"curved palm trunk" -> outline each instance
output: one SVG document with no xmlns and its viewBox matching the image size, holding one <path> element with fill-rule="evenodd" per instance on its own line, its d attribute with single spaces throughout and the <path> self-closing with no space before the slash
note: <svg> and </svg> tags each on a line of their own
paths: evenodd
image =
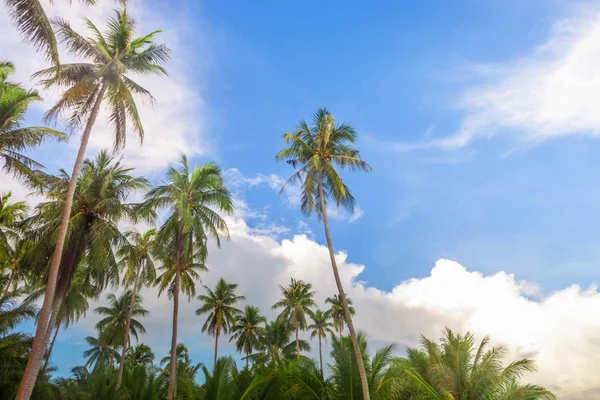
<svg viewBox="0 0 600 400">
<path fill-rule="evenodd" d="M 116 389 L 117 393 L 120 388 L 124 369 L 124 363 L 126 352 L 129 342 L 129 333 L 134 305 L 135 298 L 136 294 L 140 270 L 139 272 L 139 268 L 135 276 L 132 292 L 128 314 L 126 324 L 124 340 L 122 352 L 120 358 L 120 362 L 117 382 Z"/>
<path fill-rule="evenodd" d="M 218 356 L 218 344 L 220 332 L 220 328 L 218 325 L 215 332 L 215 339 L 214 358 L 214 365 L 215 367 L 217 362 Z"/>
<path fill-rule="evenodd" d="M 57 320 L 61 305 L 64 298 L 64 295 L 59 294 L 57 297 L 55 297 L 51 316 L 49 321 L 45 336 L 44 344 L 44 348 L 47 348 L 53 331 L 56 325 Z"/>
<path fill-rule="evenodd" d="M 9 293 L 15 271 L 13 270 L 12 270 L 9 276 L 9 278 L 6 284 L 5 289 L 3 295 L 4 297 L 8 295 Z"/>
<path fill-rule="evenodd" d="M 296 346 L 296 352 L 297 358 L 298 360 L 300 356 L 299 339 L 299 329 L 297 323 L 295 328 Z"/>
<path fill-rule="evenodd" d="M 364 364 L 360 349 L 357 340 L 345 293 L 339 275 L 328 224 L 324 195 L 322 177 L 322 173 L 319 177 L 319 190 L 321 210 L 326 238 L 336 285 L 343 305 L 346 321 L 354 350 L 362 386 L 363 400 L 370 400 L 369 388 Z"/>
<path fill-rule="evenodd" d="M 321 375 L 323 378 L 323 366 L 322 349 L 322 340 L 321 335 L 318 335 L 319 339 L 319 349 L 320 365 L 320 369 Z"/>
<path fill-rule="evenodd" d="M 174 294 L 173 322 L 172 333 L 172 338 L 170 360 L 169 382 L 168 393 L 168 400 L 174 400 L 176 395 L 177 364 L 176 350 L 177 342 L 178 309 L 179 304 L 180 268 L 178 264 L 175 275 Z"/>
<path fill-rule="evenodd" d="M 49 362 L 54 345 L 56 339 L 60 328 L 60 326 L 57 326 L 55 330 L 55 332 L 49 348 L 47 352 L 46 357 L 44 364 L 43 369 L 46 369 L 49 363 Z"/>
<path fill-rule="evenodd" d="M 99 111 L 107 86 L 103 81 L 102 86 L 91 112 L 84 131 L 67 190 L 63 212 L 52 262 L 50 268 L 48 281 L 43 303 L 41 309 L 31 352 L 16 396 L 16 400 L 29 400 L 31 396 L 39 371 L 45 351 L 45 337 L 56 288 L 58 274 L 68 227 L 77 179 L 79 175 L 92 128 L 98 115 Z"/>
</svg>

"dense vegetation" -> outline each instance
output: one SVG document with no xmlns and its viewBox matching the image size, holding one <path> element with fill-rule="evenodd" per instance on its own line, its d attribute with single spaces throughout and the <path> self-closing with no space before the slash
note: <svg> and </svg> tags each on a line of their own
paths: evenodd
<svg viewBox="0 0 600 400">
<path fill-rule="evenodd" d="M 287 182 L 301 186 L 301 212 L 322 220 L 337 290 L 322 305 L 316 304 L 311 283 L 295 279 L 280 288 L 282 298 L 272 306 L 280 315 L 270 321 L 236 292 L 239 285 L 220 279 L 214 287 L 196 288 L 202 272 L 207 271 L 208 242 L 230 239 L 225 217 L 232 212 L 234 205 L 219 168 L 214 162 L 192 167 L 183 154 L 179 163 L 168 170 L 162 184 L 156 187 L 107 151 L 85 159 L 86 147 L 101 109 L 105 110 L 114 134 L 114 149 L 123 149 L 128 131 L 144 138 L 144 130 L 134 98 L 153 96 L 135 81 L 133 75 L 167 75 L 163 66 L 171 56 L 168 47 L 154 43 L 159 30 L 136 38 L 136 22 L 124 11 L 116 11 L 103 32 L 87 19 L 90 37 L 78 33 L 64 19 L 49 20 L 38 0 L 4 0 L 19 32 L 47 56 L 51 66 L 33 75 L 43 87 L 60 89 L 60 99 L 46 112 L 45 121 L 58 119 L 68 131 L 81 134 L 81 144 L 71 172 L 47 173 L 40 164 L 23 153 L 42 144 L 45 139 L 66 140 L 66 134 L 50 128 L 23 126 L 29 103 L 41 100 L 39 93 L 9 80 L 15 66 L 9 61 L 0 62 L 0 167 L 18 178 L 43 200 L 32 209 L 11 199 L 10 190 L 0 194 L 0 399 L 213 399 L 217 400 L 266 399 L 397 399 L 517 399 L 530 400 L 555 398 L 547 389 L 519 382 L 524 375 L 536 370 L 533 361 L 525 359 L 507 363 L 503 347 L 488 348 L 488 338 L 477 344 L 471 334 L 460 335 L 446 329 L 439 343 L 423 338 L 420 349 L 409 349 L 403 358 L 393 344 L 371 352 L 365 334 L 355 330 L 352 316 L 356 313 L 339 277 L 327 215 L 327 205 L 354 210 L 355 200 L 339 174 L 340 170 L 371 172 L 371 168 L 353 146 L 358 133 L 347 123 L 338 124 L 328 110 L 320 107 L 310 122 L 300 121 L 293 132 L 282 135 L 286 146 L 275 158 L 289 163 L 296 170 Z M 100 317 L 95 337 L 86 337 L 85 365 L 72 367 L 71 376 L 55 378 L 51 352 L 61 329 L 76 323 L 88 311 L 92 302 L 104 297 L 108 305 L 92 310 Z M 144 319 L 149 313 L 139 292 L 146 286 L 155 286 L 173 302 L 173 314 L 170 352 L 160 359 L 140 340 L 145 333 Z M 206 319 L 201 331 L 214 339 L 213 367 L 193 362 L 185 345 L 177 342 L 178 313 L 181 297 L 198 302 L 197 316 Z M 219 354 L 219 345 L 224 339 L 234 343 L 242 362 Z M 155 228 L 146 231 L 120 230 L 121 222 L 154 224 Z M 35 336 L 18 330 L 22 322 L 35 318 Z M 61 64 L 58 49 L 65 49 L 80 62 Z M 318 360 L 310 359 L 307 354 L 315 344 L 318 348 Z M 144 196 L 140 203 L 130 202 L 133 193 Z M 302 331 L 309 333 L 311 343 L 300 338 Z"/>
</svg>

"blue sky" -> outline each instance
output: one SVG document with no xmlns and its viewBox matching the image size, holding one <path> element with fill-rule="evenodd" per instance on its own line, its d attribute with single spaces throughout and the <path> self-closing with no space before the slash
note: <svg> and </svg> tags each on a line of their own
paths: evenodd
<svg viewBox="0 0 600 400">
<path fill-rule="evenodd" d="M 244 281 L 264 264 L 286 258 L 288 272 L 312 274 L 311 265 L 294 270 L 292 250 L 325 243 L 320 224 L 304 218 L 286 196 L 277 195 L 277 185 L 293 171 L 273 158 L 283 145 L 280 135 L 324 105 L 341 121 L 351 123 L 361 135 L 357 145 L 364 159 L 375 168 L 372 174 L 344 174 L 363 214 L 356 220 L 345 214 L 331 221 L 335 247 L 347 253 L 348 282 L 359 296 L 381 296 L 404 291 L 418 297 L 446 275 L 431 272 L 438 259 L 451 259 L 465 266 L 470 273 L 442 263 L 439 269 L 478 284 L 470 289 L 500 280 L 531 308 L 544 307 L 574 284 L 582 287 L 575 298 L 598 300 L 596 289 L 584 290 L 597 281 L 600 234 L 598 230 L 600 191 L 597 187 L 600 121 L 594 108 L 600 100 L 600 77 L 593 67 L 600 60 L 598 8 L 586 2 L 556 1 L 458 1 L 448 2 L 431 1 L 333 2 L 312 1 L 280 2 L 182 2 L 166 9 L 161 1 L 136 1 L 130 6 L 145 31 L 164 27 L 164 38 L 174 50 L 170 79 L 152 82 L 157 103 L 146 119 L 149 141 L 140 150 L 129 144 L 123 156 L 158 183 L 166 167 L 184 150 L 196 164 L 216 160 L 225 170 L 239 203 L 240 241 L 260 239 L 265 252 L 253 254 L 244 244 L 214 254 L 223 274 Z M 70 145 L 52 144 L 31 153 L 51 169 L 70 168 L 77 140 L 73 138 Z M 84 324 L 70 329 L 57 348 L 61 373 L 76 359 L 70 347 L 91 331 Z M 531 344 L 469 319 L 461 319 L 459 325 L 483 333 L 496 333 L 505 341 L 522 347 Z M 210 357 L 210 340 L 184 329 L 186 340 L 198 340 L 192 352 L 201 359 Z M 14 54 L 29 54 L 9 27 L 0 30 Z M 28 64 L 15 59 L 18 68 L 32 73 L 42 61 L 34 57 Z M 99 20 L 111 11 L 107 5 L 86 10 Z M 89 154 L 111 142 L 101 131 Z M 30 112 L 31 123 L 38 122 L 46 103 Z M 414 344 L 415 331 L 397 340 L 403 344 Z M 370 333 L 378 341 L 395 340 L 381 332 Z M 565 300 L 576 313 L 584 304 Z M 309 242 L 303 242 L 294 235 L 308 232 Z M 83 9 L 78 5 L 68 16 L 75 18 Z M 585 391 L 593 385 L 588 380 L 577 387 Z M 239 271 L 235 265 L 238 259 L 249 264 Z M 438 315 L 434 327 L 445 323 Z M 414 329 L 429 329 L 415 322 Z M 165 299 L 154 307 L 168 306 Z M 548 381 L 557 380 L 549 371 Z"/>
</svg>

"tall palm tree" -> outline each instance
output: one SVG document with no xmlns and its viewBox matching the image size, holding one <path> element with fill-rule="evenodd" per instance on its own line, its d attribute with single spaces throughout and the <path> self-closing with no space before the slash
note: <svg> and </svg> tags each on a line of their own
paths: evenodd
<svg viewBox="0 0 600 400">
<path fill-rule="evenodd" d="M 154 245 L 154 238 L 157 230 L 151 229 L 143 233 L 133 231 L 128 231 L 125 235 L 129 241 L 118 250 L 117 254 L 120 258 L 120 263 L 125 270 L 123 282 L 126 286 L 132 286 L 130 303 L 126 326 L 124 331 L 129 333 L 132 314 L 133 316 L 134 299 L 137 295 L 138 285 L 149 285 L 153 284 L 156 278 L 156 274 L 153 261 L 151 255 L 151 251 Z M 125 335 L 120 361 L 116 390 L 118 391 L 120 387 L 124 368 L 124 362 L 129 343 L 128 339 L 128 335 Z"/>
<path fill-rule="evenodd" d="M 337 332 L 339 332 L 340 340 L 346 323 L 344 308 L 340 295 L 336 294 L 331 297 L 326 298 L 325 303 L 332 305 L 328 311 L 332 317 L 334 326 Z M 346 300 L 350 314 L 351 316 L 355 315 L 355 310 L 352 304 L 352 300 L 346 295 Z"/>
<path fill-rule="evenodd" d="M 40 169 L 43 165 L 22 154 L 23 151 L 38 146 L 45 138 L 54 138 L 60 140 L 66 140 L 66 135 L 53 129 L 38 126 L 30 127 L 22 127 L 25 114 L 30 104 L 42 100 L 37 91 L 25 89 L 18 84 L 7 81 L 7 77 L 15 71 L 12 63 L 0 61 L 0 159 L 2 169 L 14 174 L 18 177 L 30 180 L 36 179 L 32 169 Z"/>
<path fill-rule="evenodd" d="M 150 347 L 142 343 L 135 346 L 136 347 L 129 346 L 126 353 L 126 357 L 125 362 L 133 367 L 140 365 L 144 365 L 149 366 L 153 363 L 155 357 Z"/>
<path fill-rule="evenodd" d="M 318 336 L 319 346 L 319 353 L 320 369 L 322 375 L 323 373 L 322 341 L 322 339 L 327 341 L 327 334 L 333 334 L 332 329 L 333 325 L 331 321 L 331 317 L 329 313 L 318 310 L 309 313 L 312 323 L 307 327 L 311 332 L 311 340 Z"/>
<path fill-rule="evenodd" d="M 415 396 L 425 396 L 432 399 L 459 399 L 463 400 L 494 399 L 515 399 L 552 400 L 556 397 L 547 389 L 537 385 L 520 383 L 519 378 L 536 370 L 535 363 L 528 359 L 522 359 L 506 364 L 504 360 L 508 352 L 502 347 L 493 347 L 488 349 L 490 339 L 486 337 L 476 346 L 474 335 L 468 332 L 464 335 L 455 333 L 449 329 L 445 329 L 440 344 L 423 337 L 421 341 L 421 349 L 409 349 L 407 358 L 395 360 L 396 366 L 407 375 L 408 381 L 398 394 L 400 399 L 411 399 Z"/>
<path fill-rule="evenodd" d="M 147 195 L 146 200 L 140 207 L 140 214 L 154 216 L 157 209 L 168 209 L 168 216 L 157 232 L 156 241 L 156 252 L 159 259 L 163 262 L 161 275 L 157 278 L 160 292 L 168 288 L 168 294 L 173 300 L 173 328 L 171 346 L 171 363 L 170 367 L 168 399 L 173 400 L 176 395 L 176 363 L 177 327 L 180 290 L 189 296 L 195 296 L 195 279 L 199 278 L 196 270 L 206 270 L 204 264 L 207 254 L 207 237 L 212 236 L 219 247 L 221 234 L 229 239 L 229 234 L 225 220 L 220 216 L 218 212 L 229 213 L 233 212 L 233 203 L 229 192 L 225 186 L 220 168 L 212 162 L 190 170 L 187 159 L 184 154 L 178 168 L 170 168 L 167 174 L 167 182 L 151 190 Z"/>
<path fill-rule="evenodd" d="M 109 284 L 118 285 L 118 267 L 114 249 L 119 247 L 126 240 L 116 224 L 123 219 L 130 219 L 134 217 L 133 205 L 126 203 L 126 198 L 133 192 L 146 189 L 149 185 L 147 179 L 132 177 L 130 168 L 124 168 L 119 161 L 109 156 L 106 151 L 102 151 L 93 159 L 86 160 L 82 174 L 76 181 L 76 190 L 71 209 L 68 234 L 57 276 L 56 294 L 51 305 L 51 317 L 46 327 L 43 346 L 46 347 L 56 324 L 62 302 L 68 291 L 73 277 L 79 268 L 86 268 L 87 279 L 92 280 L 101 290 Z M 32 275 L 42 278 L 38 284 L 45 288 L 44 299 L 49 295 L 47 285 L 53 277 L 46 267 L 53 258 L 57 241 L 57 233 L 61 228 L 63 211 L 66 200 L 66 193 L 73 180 L 63 170 L 60 176 L 53 176 L 39 173 L 41 184 L 40 191 L 48 200 L 37 205 L 34 214 L 22 224 L 27 237 L 33 244 L 22 260 L 31 270 Z M 31 367 L 32 359 L 36 355 L 33 349 L 27 364 Z M 43 316 L 41 311 L 37 321 L 39 327 Z"/>
<path fill-rule="evenodd" d="M 296 342 L 296 357 L 300 358 L 299 333 L 300 329 L 305 329 L 307 325 L 306 313 L 310 311 L 311 307 L 317 306 L 313 299 L 314 293 L 312 290 L 312 285 L 301 280 L 296 280 L 292 278 L 290 283 L 287 287 L 279 286 L 284 298 L 272 305 L 272 309 L 283 308 L 279 317 L 289 321 L 295 332 Z"/>
<path fill-rule="evenodd" d="M 221 333 L 227 334 L 235 324 L 236 317 L 242 312 L 234 306 L 238 301 L 245 299 L 245 296 L 239 296 L 234 293 L 238 285 L 233 283 L 228 283 L 222 278 L 217 281 L 214 291 L 204 284 L 203 286 L 207 294 L 198 296 L 198 300 L 203 302 L 203 306 L 196 310 L 196 315 L 200 315 L 209 314 L 202 328 L 202 333 L 207 332 L 215 337 L 214 360 L 214 366 L 217 362 L 218 350 L 218 341 Z"/>
<path fill-rule="evenodd" d="M 140 333 L 144 334 L 146 331 L 144 327 L 135 317 L 143 317 L 148 315 L 149 311 L 142 307 L 142 297 L 138 294 L 132 298 L 130 289 L 118 297 L 111 293 L 106 297 L 110 305 L 109 307 L 97 307 L 94 311 L 101 316 L 105 316 L 96 324 L 96 329 L 104 334 L 109 340 L 113 348 L 119 348 L 123 346 L 127 337 L 131 335 L 137 340 Z M 132 318 L 128 319 L 131 307 L 133 309 L 131 314 Z M 126 325 L 129 325 L 129 329 L 125 331 Z M 129 306 L 133 300 L 133 307 Z"/>
<path fill-rule="evenodd" d="M 345 123 L 336 124 L 334 118 L 327 109 L 321 108 L 314 114 L 312 126 L 308 125 L 304 120 L 300 121 L 294 133 L 284 133 L 283 138 L 288 147 L 280 151 L 275 158 L 286 161 L 297 170 L 280 189 L 284 191 L 287 184 L 297 182 L 301 184 L 302 197 L 301 210 L 307 217 L 315 213 L 323 222 L 328 248 L 336 285 L 342 302 L 359 370 L 364 400 L 370 400 L 365 369 L 345 294 L 339 275 L 327 217 L 327 201 L 330 197 L 338 207 L 342 206 L 353 212 L 355 205 L 355 200 L 348 188 L 343 182 L 334 165 L 335 164 L 342 169 L 359 170 L 369 172 L 373 169 L 360 158 L 359 151 L 350 146 L 355 142 L 357 134 L 353 127 Z"/>
<path fill-rule="evenodd" d="M 68 124 L 73 130 L 85 123 L 85 127 L 69 184 L 66 191 L 62 218 L 50 269 L 46 292 L 40 314 L 32 350 L 17 398 L 19 400 L 26 400 L 30 398 L 43 355 L 45 337 L 57 283 L 57 279 L 69 223 L 76 182 L 80 172 L 90 134 L 103 102 L 108 105 L 109 120 L 114 130 L 116 149 L 124 147 L 128 121 L 132 129 L 142 140 L 144 132 L 133 96 L 133 93 L 152 99 L 149 92 L 129 78 L 128 73 L 148 74 L 155 73 L 164 74 L 165 70 L 161 66 L 169 57 L 169 48 L 153 44 L 155 32 L 139 38 L 134 38 L 136 24 L 125 11 L 117 13 L 108 22 L 108 31 L 103 35 L 91 21 L 85 20 L 93 35 L 90 39 L 76 33 L 65 20 L 55 20 L 58 36 L 71 53 L 79 57 L 83 57 L 90 62 L 57 65 L 39 72 L 35 76 L 42 78 L 44 87 L 65 88 L 60 99 L 46 114 L 46 119 L 51 119 L 70 110 L 72 111 Z"/>
<path fill-rule="evenodd" d="M 237 352 L 245 353 L 246 367 L 248 367 L 249 355 L 253 352 L 254 348 L 258 345 L 261 331 L 261 325 L 267 322 L 266 318 L 260 315 L 260 311 L 259 308 L 247 304 L 244 310 L 241 314 L 236 316 L 236 320 L 234 325 L 232 328 L 232 334 L 230 341 L 235 340 Z"/>
</svg>

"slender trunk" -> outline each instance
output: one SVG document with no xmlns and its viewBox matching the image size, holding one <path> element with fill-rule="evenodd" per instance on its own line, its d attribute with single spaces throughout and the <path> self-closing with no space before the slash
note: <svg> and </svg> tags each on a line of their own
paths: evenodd
<svg viewBox="0 0 600 400">
<path fill-rule="evenodd" d="M 299 339 L 299 329 L 297 323 L 295 328 L 296 346 L 296 352 L 297 358 L 298 360 L 300 356 Z"/>
<path fill-rule="evenodd" d="M 14 269 L 13 269 L 10 274 L 9 278 L 6 284 L 3 296 L 6 297 L 8 294 L 10 290 L 10 287 L 12 283 L 13 277 L 15 272 Z"/>
<path fill-rule="evenodd" d="M 340 279 L 331 238 L 329 228 L 327 217 L 323 186 L 322 172 L 319 177 L 319 193 L 321 210 L 326 238 L 331 262 L 336 284 L 343 306 L 346 319 L 346 323 L 348 327 L 358 366 L 362 389 L 363 396 L 363 400 L 370 400 L 369 388 L 364 364 L 360 349 L 357 340 L 353 324 L 352 317 L 350 313 L 345 293 Z"/>
<path fill-rule="evenodd" d="M 319 341 L 319 349 L 320 365 L 320 369 L 321 375 L 323 378 L 323 366 L 322 349 L 322 339 L 320 335 L 318 335 Z"/>
<path fill-rule="evenodd" d="M 16 400 L 29 400 L 31 396 L 39 371 L 45 351 L 44 343 L 45 335 L 55 293 L 58 274 L 68 227 L 77 179 L 80 171 L 92 128 L 98 115 L 104 94 L 107 88 L 106 82 L 102 82 L 102 86 L 91 112 L 82 136 L 81 142 L 70 179 L 66 195 L 62 217 L 52 261 L 50 268 L 47 286 L 42 307 L 41 307 L 35 336 L 25 370 L 16 396 Z"/>
<path fill-rule="evenodd" d="M 173 317 L 172 338 L 170 360 L 169 385 L 168 394 L 168 400 L 174 400 L 176 395 L 177 364 L 176 351 L 177 339 L 178 312 L 180 277 L 179 252 L 178 250 L 175 276 L 174 289 L 174 298 Z M 179 241 L 176 241 L 176 245 L 179 246 Z"/>
<path fill-rule="evenodd" d="M 112 369 L 114 363 L 115 353 L 114 347 L 112 348 L 111 349 L 111 355 L 109 365 Z"/>
<path fill-rule="evenodd" d="M 215 334 L 215 339 L 214 358 L 214 367 L 216 367 L 216 365 L 218 357 L 218 344 L 220 332 L 220 328 L 221 327 L 217 326 Z"/>
<path fill-rule="evenodd" d="M 248 369 L 249 363 L 249 359 L 248 359 L 250 351 L 249 353 L 249 350 L 247 350 L 246 353 L 246 369 Z"/>
<path fill-rule="evenodd" d="M 55 328 L 55 332 L 49 348 L 47 352 L 46 357 L 43 368 L 45 370 L 47 367 L 50 359 L 54 344 L 58 334 L 60 327 L 60 325 Z"/>
<path fill-rule="evenodd" d="M 130 303 L 126 324 L 124 340 L 122 352 L 120 357 L 120 361 L 118 377 L 117 382 L 116 389 L 117 393 L 121 385 L 124 368 L 124 363 L 126 352 L 128 345 L 129 333 L 131 322 L 134 305 L 135 298 L 137 290 L 138 283 L 140 271 L 139 272 L 139 268 L 135 276 Z"/>
<path fill-rule="evenodd" d="M 46 332 L 44 342 L 44 348 L 46 349 L 50 340 L 53 331 L 56 325 L 57 320 L 64 296 L 59 294 L 58 297 L 55 298 L 51 315 Z"/>
</svg>

